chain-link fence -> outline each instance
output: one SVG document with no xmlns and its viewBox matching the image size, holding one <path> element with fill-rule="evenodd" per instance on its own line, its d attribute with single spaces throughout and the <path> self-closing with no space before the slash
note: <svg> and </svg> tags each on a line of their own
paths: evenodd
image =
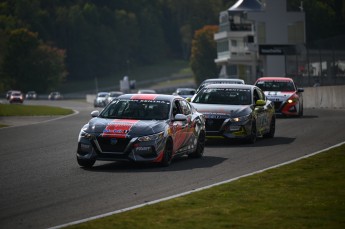
<svg viewBox="0 0 345 229">
<path fill-rule="evenodd" d="M 312 86 L 345 85 L 345 35 L 331 38 L 322 40 L 309 44 L 306 46 L 298 46 L 299 53 L 295 55 L 290 55 L 286 56 L 286 63 L 287 69 L 286 75 L 294 79 L 299 86 L 307 87 Z"/>
</svg>

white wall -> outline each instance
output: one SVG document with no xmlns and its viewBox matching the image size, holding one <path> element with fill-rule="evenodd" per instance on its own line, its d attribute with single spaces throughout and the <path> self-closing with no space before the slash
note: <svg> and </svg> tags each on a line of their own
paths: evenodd
<svg viewBox="0 0 345 229">
<path fill-rule="evenodd" d="M 327 86 L 304 88 L 303 96 L 304 102 L 304 108 L 317 108 L 340 109 L 345 109 L 345 85 L 341 85 L 343 86 Z M 89 93 L 86 97 L 87 102 L 93 104 L 94 100 L 97 96 Z"/>
<path fill-rule="evenodd" d="M 345 85 L 341 85 L 343 86 L 327 86 L 317 87 L 305 88 L 305 90 L 303 93 L 304 104 L 304 108 L 319 108 L 340 109 L 345 109 Z"/>
</svg>

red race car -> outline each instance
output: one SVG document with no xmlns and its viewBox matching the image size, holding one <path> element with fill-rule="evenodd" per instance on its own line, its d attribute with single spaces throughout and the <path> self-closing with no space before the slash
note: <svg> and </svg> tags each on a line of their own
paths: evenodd
<svg viewBox="0 0 345 229">
<path fill-rule="evenodd" d="M 256 81 L 255 85 L 263 90 L 265 94 L 268 99 L 274 102 L 275 109 L 276 115 L 292 116 L 299 116 L 299 117 L 303 116 L 303 97 L 302 92 L 304 92 L 304 88 L 297 88 L 293 80 L 293 79 L 285 77 L 262 77 Z"/>
</svg>

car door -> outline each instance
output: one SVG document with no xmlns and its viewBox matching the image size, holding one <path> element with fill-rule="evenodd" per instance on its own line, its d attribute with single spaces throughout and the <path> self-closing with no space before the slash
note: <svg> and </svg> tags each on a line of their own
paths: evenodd
<svg viewBox="0 0 345 229">
<path fill-rule="evenodd" d="M 269 111 L 267 102 L 266 98 L 264 94 L 260 89 L 255 87 L 253 91 L 254 95 L 254 102 L 255 104 L 257 100 L 260 100 L 265 101 L 265 104 L 261 106 L 262 105 L 256 105 L 255 108 L 256 117 L 257 117 L 256 123 L 257 127 L 257 131 L 262 134 L 266 132 L 269 128 Z"/>
<path fill-rule="evenodd" d="M 194 121 L 192 115 L 192 109 L 190 105 L 187 101 L 183 100 L 180 101 L 182 107 L 183 113 L 187 118 L 185 125 L 184 131 L 185 137 L 184 146 L 186 149 L 190 147 L 191 140 L 193 140 L 194 134 L 195 123 L 193 123 Z"/>
<path fill-rule="evenodd" d="M 182 106 L 181 105 L 178 99 L 175 99 L 172 105 L 173 115 L 172 127 L 171 128 L 172 132 L 174 153 L 179 153 L 183 147 L 185 135 L 185 129 L 186 122 L 182 121 L 175 121 L 174 118 L 176 114 L 183 114 Z"/>
<path fill-rule="evenodd" d="M 192 113 L 190 105 L 184 100 L 180 99 L 177 100 L 178 105 L 180 108 L 181 114 L 183 114 L 188 118 L 184 121 L 180 122 L 181 126 L 181 130 L 178 141 L 179 145 L 179 149 L 178 151 L 182 153 L 186 151 L 191 147 L 190 142 L 190 137 L 191 139 L 193 133 L 192 130 Z"/>
</svg>

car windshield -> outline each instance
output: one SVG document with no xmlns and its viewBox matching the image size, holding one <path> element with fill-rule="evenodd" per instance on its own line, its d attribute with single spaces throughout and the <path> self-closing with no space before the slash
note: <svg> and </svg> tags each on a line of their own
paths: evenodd
<svg viewBox="0 0 345 229">
<path fill-rule="evenodd" d="M 105 97 L 109 94 L 103 93 L 105 94 L 98 94 L 98 97 Z"/>
<path fill-rule="evenodd" d="M 197 92 L 201 90 L 208 85 L 213 84 L 243 84 L 243 81 L 239 80 L 225 80 L 227 81 L 222 80 L 216 81 L 218 80 L 215 80 L 211 81 L 207 81 L 201 84 L 197 90 Z"/>
<path fill-rule="evenodd" d="M 132 100 L 120 99 L 116 99 L 100 113 L 100 117 L 104 118 L 117 119 L 125 119 L 148 120 L 164 120 L 168 119 L 168 115 L 170 111 L 170 102 L 165 101 L 153 100 Z"/>
<path fill-rule="evenodd" d="M 213 104 L 235 105 L 250 105 L 251 103 L 251 92 L 249 89 L 227 88 L 206 88 L 201 91 L 200 91 L 192 102 L 194 103 Z"/>
<path fill-rule="evenodd" d="M 113 97 L 117 97 L 123 94 L 119 93 L 110 93 L 110 95 L 108 96 Z"/>
<path fill-rule="evenodd" d="M 260 81 L 255 85 L 257 86 L 264 91 L 294 91 L 296 90 L 294 85 L 293 82 L 289 81 Z"/>
<path fill-rule="evenodd" d="M 183 95 L 194 95 L 195 94 L 195 90 L 182 90 L 180 91 L 176 94 Z"/>
</svg>

